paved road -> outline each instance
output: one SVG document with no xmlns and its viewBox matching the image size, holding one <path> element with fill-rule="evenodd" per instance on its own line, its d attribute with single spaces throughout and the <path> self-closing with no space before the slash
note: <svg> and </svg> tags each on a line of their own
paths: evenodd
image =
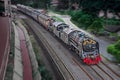
<svg viewBox="0 0 120 80">
<path fill-rule="evenodd" d="M 9 49 L 10 48 L 9 44 L 10 46 L 9 42 L 9 38 L 10 34 L 9 35 L 10 30 L 10 26 L 9 22 L 10 24 L 9 19 L 8 17 L 0 17 L 0 80 L 4 79 L 5 72 L 6 68 L 6 65 L 8 61 Z"/>
<path fill-rule="evenodd" d="M 100 46 L 100 52 L 102 55 L 104 57 L 111 61 L 114 61 L 115 59 L 112 55 L 107 53 L 106 48 L 107 50 L 107 46 L 111 44 L 109 41 L 106 41 L 92 35 L 84 30 L 83 30 L 79 28 L 79 29 L 89 35 L 93 37 L 95 38 L 93 39 L 95 39 L 99 42 Z M 52 16 L 56 16 L 64 20 L 64 22 L 68 24 L 68 26 L 69 24 L 71 28 L 72 27 L 78 28 L 77 26 L 73 24 L 70 20 L 71 17 L 67 15 L 61 15 L 50 12 L 49 15 Z"/>
</svg>

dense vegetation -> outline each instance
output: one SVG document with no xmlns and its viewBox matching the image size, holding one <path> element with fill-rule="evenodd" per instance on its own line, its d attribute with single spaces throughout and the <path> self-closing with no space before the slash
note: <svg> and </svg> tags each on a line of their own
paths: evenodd
<svg viewBox="0 0 120 80">
<path fill-rule="evenodd" d="M 42 52 L 41 49 L 40 47 L 39 49 L 39 46 L 36 41 L 34 37 L 30 37 L 32 42 L 33 47 L 36 57 L 38 64 L 39 68 L 38 69 L 41 74 L 42 78 L 42 80 L 53 80 L 53 78 L 50 72 L 46 67 L 41 57 L 40 53 Z M 33 76 L 37 74 L 36 73 L 34 74 L 33 75 Z"/>
<path fill-rule="evenodd" d="M 107 51 L 116 57 L 117 61 L 120 62 L 120 39 L 117 43 L 113 44 L 112 43 L 109 47 L 108 45 Z"/>
<path fill-rule="evenodd" d="M 76 10 L 78 11 L 67 11 L 67 12 L 71 17 L 71 21 L 77 25 L 78 27 L 88 30 L 93 33 L 101 35 L 99 34 L 102 34 L 103 31 L 104 33 L 104 31 L 103 27 L 105 22 L 104 23 L 104 18 L 100 18 L 94 17 L 91 15 L 84 12 L 80 10 Z"/>
<path fill-rule="evenodd" d="M 51 17 L 54 19 L 54 20 L 64 22 L 61 18 L 54 16 Z"/>
</svg>

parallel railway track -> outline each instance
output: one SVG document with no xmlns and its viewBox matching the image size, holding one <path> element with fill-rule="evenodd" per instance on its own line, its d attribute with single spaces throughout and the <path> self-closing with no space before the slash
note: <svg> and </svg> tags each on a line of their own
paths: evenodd
<svg viewBox="0 0 120 80">
<path fill-rule="evenodd" d="M 79 61 L 75 61 L 77 60 L 73 58 L 73 60 L 80 68 L 81 69 L 82 69 L 89 78 L 90 80 L 94 80 L 94 78 L 84 69 L 86 68 L 82 68 L 84 67 L 77 62 Z"/>
<path fill-rule="evenodd" d="M 107 80 L 105 79 L 112 80 L 119 80 L 120 78 L 119 74 L 118 74 L 114 71 L 108 66 L 103 62 L 100 62 L 102 63 L 95 65 L 89 67 L 102 79 L 100 80 Z M 99 70 L 99 71 L 98 72 L 98 70 Z"/>
<path fill-rule="evenodd" d="M 102 61 L 101 63 L 105 66 L 112 72 L 118 77 L 120 78 L 120 74 L 117 73 L 107 65 Z"/>
<path fill-rule="evenodd" d="M 101 80 L 105 80 L 104 79 L 95 69 L 91 66 L 89 67 L 98 75 Z"/>
<path fill-rule="evenodd" d="M 39 38 L 39 42 L 43 42 L 42 43 L 44 46 L 48 51 L 50 56 L 54 62 L 61 74 L 64 80 L 75 80 L 74 76 L 73 76 L 72 72 L 69 71 L 69 70 L 64 63 L 59 57 L 56 53 L 52 48 L 53 47 L 50 47 L 49 43 L 47 41 L 43 36 L 42 34 L 41 36 L 40 30 L 35 28 L 31 27 L 29 23 L 28 25 L 28 22 L 24 20 L 25 22 L 25 24 L 26 22 L 28 26 L 29 24 L 29 26 L 33 32 L 34 34 L 37 38 L 38 40 Z M 45 44 L 43 44 L 43 43 L 44 43 Z"/>
<path fill-rule="evenodd" d="M 50 54 L 49 54 L 52 59 L 56 65 L 59 71 L 63 78 L 61 79 L 66 80 L 78 80 L 76 79 L 75 78 L 75 77 L 73 73 L 69 70 L 63 60 L 61 60 L 61 59 L 56 53 L 52 47 L 51 49 L 51 46 L 41 33 L 42 32 L 44 33 L 43 31 L 39 31 L 41 30 L 38 28 L 32 27 L 31 24 L 28 22 L 24 20 L 27 25 L 31 26 L 31 27 L 30 27 L 35 36 L 37 37 L 38 41 L 43 43 L 45 44 L 43 44 L 46 49 L 47 49 Z M 89 78 L 91 80 L 95 80 L 95 77 L 93 76 L 95 75 L 99 77 L 99 79 L 97 80 L 106 80 L 105 76 L 106 77 L 110 80 L 119 79 L 120 77 L 120 75 L 118 74 L 103 62 L 99 63 L 101 64 L 89 66 L 87 67 L 86 65 L 84 68 L 84 65 L 80 63 L 79 64 L 79 60 L 78 62 L 74 57 L 73 60 L 79 67 Z M 103 69 L 104 68 L 100 66 L 106 66 L 106 68 L 110 70 L 110 72 L 114 74 L 115 76 L 115 78 L 112 78 L 114 77 L 110 75 L 108 71 L 107 73 L 107 71 Z M 94 75 L 91 73 L 90 74 L 89 69 L 93 71 L 94 73 Z M 98 69 L 99 71 L 96 70 Z M 100 71 L 101 73 L 98 72 Z"/>
<path fill-rule="evenodd" d="M 98 65 L 96 65 L 101 71 L 102 69 L 102 73 L 103 72 L 108 76 L 109 76 L 110 79 L 113 80 L 115 79 L 110 75 L 108 74 L 110 73 L 108 73 Z"/>
</svg>

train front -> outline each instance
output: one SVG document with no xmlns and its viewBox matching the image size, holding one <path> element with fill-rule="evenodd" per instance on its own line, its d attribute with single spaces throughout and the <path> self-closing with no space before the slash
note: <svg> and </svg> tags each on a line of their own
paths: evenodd
<svg viewBox="0 0 120 80">
<path fill-rule="evenodd" d="M 89 65 L 92 64 L 98 64 L 101 60 L 100 54 L 99 51 L 99 45 L 97 41 L 96 43 L 96 41 L 92 39 L 87 39 L 89 40 L 84 40 L 82 44 L 83 50 L 82 56 L 83 62 Z"/>
</svg>

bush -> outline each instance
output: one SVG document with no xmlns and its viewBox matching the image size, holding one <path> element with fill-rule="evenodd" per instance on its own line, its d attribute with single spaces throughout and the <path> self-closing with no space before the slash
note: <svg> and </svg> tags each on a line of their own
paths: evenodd
<svg viewBox="0 0 120 80">
<path fill-rule="evenodd" d="M 71 16 L 73 15 L 73 11 L 71 10 L 66 10 L 66 13 Z"/>
<path fill-rule="evenodd" d="M 82 16 L 78 19 L 78 22 L 80 22 L 84 24 L 91 24 L 93 20 L 91 15 L 85 14 L 84 15 L 80 15 Z"/>
<path fill-rule="evenodd" d="M 100 31 L 100 29 L 101 31 L 103 27 L 102 22 L 100 19 L 98 19 L 94 20 L 94 21 L 89 27 L 89 29 L 96 31 L 98 34 Z"/>
<path fill-rule="evenodd" d="M 40 74 L 41 72 L 42 80 L 52 80 L 53 78 L 51 76 L 49 71 L 42 65 L 39 67 Z"/>
<path fill-rule="evenodd" d="M 113 54 L 115 51 L 114 45 L 109 45 L 107 49 L 107 52 Z"/>
<path fill-rule="evenodd" d="M 118 62 L 120 62 L 120 51 L 119 51 L 114 55 Z"/>
<path fill-rule="evenodd" d="M 120 48 L 120 40 L 115 44 L 115 48 L 119 50 Z"/>
<path fill-rule="evenodd" d="M 78 21 L 79 17 L 80 19 L 83 14 L 81 11 L 73 11 L 75 12 L 71 12 L 72 20 L 77 21 Z"/>
<path fill-rule="evenodd" d="M 104 22 L 104 24 L 113 25 L 120 25 L 120 20 L 114 19 L 105 19 Z"/>
<path fill-rule="evenodd" d="M 110 53 L 113 54 L 119 63 L 120 61 L 120 40 L 114 45 L 113 45 L 108 46 L 107 50 L 109 54 Z"/>
</svg>

